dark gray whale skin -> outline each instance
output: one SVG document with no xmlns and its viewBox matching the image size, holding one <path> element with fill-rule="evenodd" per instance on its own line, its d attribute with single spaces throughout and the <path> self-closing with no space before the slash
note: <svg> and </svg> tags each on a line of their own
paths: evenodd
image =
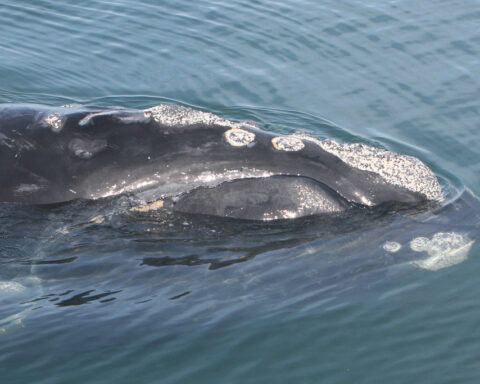
<svg viewBox="0 0 480 384">
<path fill-rule="evenodd" d="M 89 106 L 54 107 L 24 104 L 0 104 L 0 202 L 43 204 L 69 201 L 73 199 L 94 199 L 124 193 L 141 194 L 146 202 L 164 198 L 181 211 L 257 219 L 280 204 L 285 211 L 297 208 L 303 198 L 297 193 L 299 187 L 308 189 L 308 196 L 318 199 L 319 204 L 305 204 L 301 215 L 343 210 L 352 205 L 362 205 L 368 200 L 372 206 L 388 202 L 417 203 L 427 200 L 425 195 L 390 183 L 376 173 L 354 168 L 312 142 L 305 140 L 303 149 L 296 151 L 280 151 L 272 145 L 272 139 L 278 135 L 260 130 L 252 124 L 235 123 L 238 128 L 255 134 L 255 140 L 247 146 L 233 146 L 226 139 L 225 132 L 233 127 L 225 120 L 189 120 L 176 124 L 153 118 L 149 110 Z M 172 106 L 170 112 L 174 117 L 176 107 L 180 115 L 192 110 L 182 107 Z M 222 175 L 230 175 L 223 180 Z"/>
</svg>

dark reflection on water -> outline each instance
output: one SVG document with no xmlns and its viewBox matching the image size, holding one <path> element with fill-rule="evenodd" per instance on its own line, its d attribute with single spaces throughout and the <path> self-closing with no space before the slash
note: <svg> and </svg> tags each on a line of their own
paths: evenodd
<svg viewBox="0 0 480 384">
<path fill-rule="evenodd" d="M 91 301 L 97 300 L 102 303 L 108 302 L 116 299 L 114 297 L 102 300 L 98 300 L 121 291 L 110 292 L 106 293 L 91 295 L 94 290 L 90 290 L 85 292 L 75 295 L 69 298 L 55 303 L 58 306 L 62 307 L 74 305 L 80 305 L 89 303 Z M 59 299 L 57 298 L 49 300 L 52 301 L 56 301 Z"/>
<path fill-rule="evenodd" d="M 73 290 L 68 290 L 68 291 L 61 293 L 57 295 L 53 294 L 49 294 L 29 301 L 21 304 L 28 304 L 38 302 L 43 300 L 47 300 L 50 302 L 55 302 L 56 305 L 62 307 L 73 305 L 80 305 L 89 303 L 90 301 L 99 300 L 100 303 L 103 303 L 115 300 L 115 297 L 107 299 L 101 300 L 104 297 L 120 292 L 121 291 L 109 292 L 100 294 L 92 295 L 91 294 L 95 290 L 91 290 L 74 295 L 67 299 L 62 299 L 60 302 L 61 297 L 69 294 L 75 291 Z M 37 309 L 41 307 L 36 307 Z"/>
</svg>

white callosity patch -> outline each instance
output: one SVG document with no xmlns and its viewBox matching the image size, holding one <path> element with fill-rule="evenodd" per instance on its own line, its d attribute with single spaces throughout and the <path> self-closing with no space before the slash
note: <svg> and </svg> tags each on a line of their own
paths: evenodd
<svg viewBox="0 0 480 384">
<path fill-rule="evenodd" d="M 197 110 L 183 106 L 164 104 L 163 104 L 144 110 L 152 113 L 152 116 L 155 121 L 163 125 L 170 126 L 185 126 L 197 124 L 205 124 L 207 125 L 214 124 L 231 126 L 230 122 L 214 114 Z"/>
<path fill-rule="evenodd" d="M 443 197 L 440 185 L 435 175 L 425 164 L 415 157 L 406 155 L 402 155 L 389 151 L 360 143 L 339 143 L 335 140 L 329 139 L 321 141 L 304 134 L 296 134 L 297 137 L 314 142 L 326 151 L 336 156 L 352 167 L 378 174 L 387 182 L 424 195 L 427 199 L 441 201 Z"/>
<path fill-rule="evenodd" d="M 474 242 L 465 235 L 453 232 L 437 232 L 431 239 L 424 237 L 417 237 L 410 242 L 410 248 L 416 252 L 425 252 L 430 256 L 427 258 L 413 262 L 412 264 L 420 268 L 434 271 L 460 263 L 467 259 L 468 253 Z"/>
<path fill-rule="evenodd" d="M 394 253 L 398 252 L 401 248 L 401 244 L 397 242 L 389 241 L 388 241 L 383 244 L 383 249 L 388 252 L 390 253 Z"/>
<path fill-rule="evenodd" d="M 57 133 L 61 131 L 66 121 L 66 117 L 63 116 L 57 113 L 54 113 L 49 115 L 44 119 L 47 124 L 49 125 L 52 130 L 52 131 Z"/>
<path fill-rule="evenodd" d="M 225 138 L 228 143 L 233 146 L 239 147 L 246 146 L 253 142 L 255 138 L 255 134 L 251 132 L 242 129 L 236 128 L 232 128 L 224 133 Z"/>
<path fill-rule="evenodd" d="M 278 150 L 283 151 L 298 151 L 304 148 L 305 144 L 303 142 L 301 138 L 294 136 L 277 136 L 279 137 L 275 137 L 270 141 L 272 141 L 272 145 Z"/>
<path fill-rule="evenodd" d="M 249 122 L 233 122 L 222 118 L 214 114 L 197 110 L 187 107 L 177 105 L 161 104 L 144 110 L 146 112 L 150 112 L 153 118 L 156 122 L 166 126 L 184 127 L 197 124 L 226 126 L 234 128 L 240 128 L 243 126 L 248 126 L 256 129 L 256 124 Z"/>
</svg>

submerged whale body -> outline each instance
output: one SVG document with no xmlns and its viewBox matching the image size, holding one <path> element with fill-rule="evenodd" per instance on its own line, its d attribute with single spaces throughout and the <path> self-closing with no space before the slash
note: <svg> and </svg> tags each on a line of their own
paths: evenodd
<svg viewBox="0 0 480 384">
<path fill-rule="evenodd" d="M 321 141 L 303 134 L 285 136 L 263 131 L 252 122 L 232 122 L 213 114 L 175 105 L 161 105 L 143 110 L 74 105 L 61 107 L 3 104 L 0 108 L 0 201 L 33 204 L 46 204 L 79 199 L 95 199 L 122 194 L 130 194 L 147 206 L 152 203 L 175 211 L 260 220 L 271 220 L 345 211 L 351 206 L 374 206 L 390 202 L 412 204 L 443 198 L 441 188 L 433 172 L 418 159 L 362 144 L 345 144 L 330 140 Z"/>
</svg>

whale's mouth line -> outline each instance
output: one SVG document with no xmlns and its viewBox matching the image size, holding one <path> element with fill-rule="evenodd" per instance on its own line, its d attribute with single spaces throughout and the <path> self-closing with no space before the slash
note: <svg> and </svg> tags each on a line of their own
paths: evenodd
<svg viewBox="0 0 480 384">
<path fill-rule="evenodd" d="M 241 178 L 221 182 L 215 185 L 201 186 L 175 196 L 165 198 L 162 206 L 169 210 L 185 213 L 219 216 L 241 219 L 268 221 L 283 219 L 290 219 L 319 214 L 328 214 L 342 212 L 353 206 L 335 191 L 326 185 L 309 177 L 293 175 L 276 174 L 265 177 Z"/>
</svg>

